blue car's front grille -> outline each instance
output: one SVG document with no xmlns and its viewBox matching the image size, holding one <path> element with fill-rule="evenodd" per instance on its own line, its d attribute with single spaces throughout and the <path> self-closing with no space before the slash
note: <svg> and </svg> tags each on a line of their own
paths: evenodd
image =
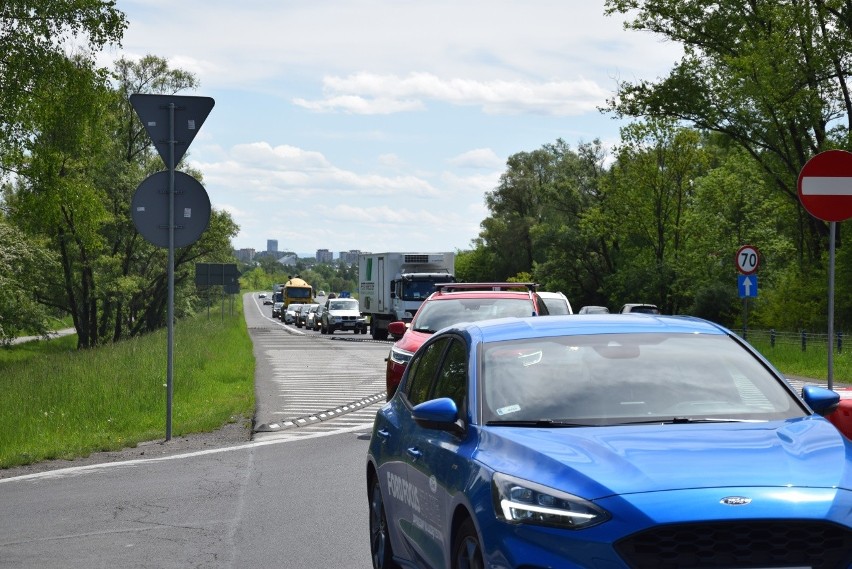
<svg viewBox="0 0 852 569">
<path fill-rule="evenodd" d="M 755 521 L 701 523 L 661 526 L 624 538 L 615 544 L 616 550 L 628 565 L 635 569 L 652 569 L 746 567 L 776 567 L 807 566 L 816 569 L 852 569 L 852 530 L 831 523 L 808 521 Z"/>
</svg>

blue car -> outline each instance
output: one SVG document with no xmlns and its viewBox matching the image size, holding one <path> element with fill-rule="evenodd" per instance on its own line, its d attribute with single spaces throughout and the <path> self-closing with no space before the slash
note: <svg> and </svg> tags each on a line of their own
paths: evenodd
<svg viewBox="0 0 852 569">
<path fill-rule="evenodd" d="M 395 396 L 376 413 L 366 464 L 371 554 L 375 569 L 408 568 L 458 569 L 551 568 L 776 568 L 803 567 L 845 569 L 852 567 L 852 444 L 825 418 L 839 403 L 835 392 L 808 384 L 800 396 L 762 356 L 731 331 L 701 319 L 653 315 L 578 315 L 541 318 L 508 318 L 460 324 L 434 335 L 412 356 Z"/>
</svg>

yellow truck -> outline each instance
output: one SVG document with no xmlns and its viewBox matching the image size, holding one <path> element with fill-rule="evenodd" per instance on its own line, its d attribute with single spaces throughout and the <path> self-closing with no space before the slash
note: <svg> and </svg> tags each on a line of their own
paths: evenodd
<svg viewBox="0 0 852 569">
<path fill-rule="evenodd" d="M 304 304 L 311 304 L 316 302 L 314 295 L 313 287 L 310 285 L 298 275 L 293 276 L 288 276 L 288 281 L 281 286 L 282 302 L 284 311 L 291 303 Z"/>
</svg>

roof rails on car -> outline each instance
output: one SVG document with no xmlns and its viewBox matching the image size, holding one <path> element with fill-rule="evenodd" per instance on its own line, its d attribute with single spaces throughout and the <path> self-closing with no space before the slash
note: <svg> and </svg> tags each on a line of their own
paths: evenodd
<svg viewBox="0 0 852 569">
<path fill-rule="evenodd" d="M 531 293 L 535 292 L 539 284 L 533 283 L 511 282 L 488 282 L 462 283 L 454 282 L 452 283 L 440 283 L 435 285 L 437 291 L 443 293 L 447 292 L 470 291 L 505 291 L 513 289 L 524 289 Z"/>
</svg>

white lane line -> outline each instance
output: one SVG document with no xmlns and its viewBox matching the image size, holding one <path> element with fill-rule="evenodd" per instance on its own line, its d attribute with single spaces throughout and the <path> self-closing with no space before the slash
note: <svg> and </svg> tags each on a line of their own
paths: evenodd
<svg viewBox="0 0 852 569">
<path fill-rule="evenodd" d="M 372 429 L 371 425 L 362 424 L 356 426 L 339 428 L 332 431 L 314 432 L 309 432 L 294 430 L 275 433 L 255 433 L 258 440 L 230 447 L 225 447 L 168 456 L 106 463 L 67 468 L 0 479 L 0 484 L 15 482 L 50 479 L 60 479 L 79 474 L 123 467 L 131 467 L 173 460 L 177 460 L 234 451 L 246 450 L 266 446 L 360 431 L 367 433 Z"/>
</svg>

